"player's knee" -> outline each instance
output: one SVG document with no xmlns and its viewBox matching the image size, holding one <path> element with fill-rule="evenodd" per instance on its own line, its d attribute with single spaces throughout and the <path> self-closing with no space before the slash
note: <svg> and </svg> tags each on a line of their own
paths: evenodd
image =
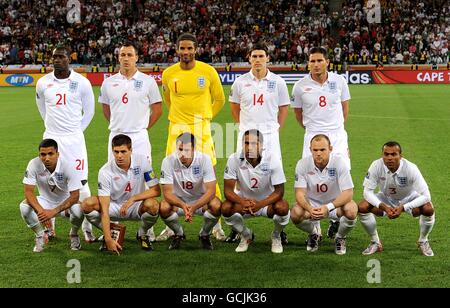
<svg viewBox="0 0 450 308">
<path fill-rule="evenodd" d="M 431 202 L 428 202 L 420 208 L 421 210 L 421 214 L 425 216 L 431 216 L 435 213 L 434 208 Z"/>
<path fill-rule="evenodd" d="M 297 205 L 295 205 L 291 210 L 290 216 L 291 220 L 294 224 L 297 224 L 301 222 L 302 221 L 301 217 L 303 216 L 302 213 L 302 209 Z"/>
<path fill-rule="evenodd" d="M 347 203 L 344 207 L 344 216 L 350 220 L 353 220 L 357 218 L 358 212 L 358 205 L 352 200 L 351 202 Z"/>
<path fill-rule="evenodd" d="M 276 202 L 273 208 L 274 208 L 274 212 L 276 215 L 283 216 L 287 215 L 289 212 L 289 204 L 283 199 L 277 202 Z"/>
<path fill-rule="evenodd" d="M 159 215 L 164 218 L 167 218 L 170 214 L 172 210 L 172 206 L 167 202 L 168 201 L 162 200 L 160 205 L 159 208 Z"/>
<path fill-rule="evenodd" d="M 221 208 L 220 210 L 222 215 L 225 217 L 231 217 L 229 216 L 233 215 L 233 207 L 232 203 L 226 200 L 222 203 Z"/>
<path fill-rule="evenodd" d="M 214 198 L 208 205 L 208 209 L 215 217 L 220 216 L 221 212 L 221 203 L 219 199 L 218 198 Z"/>
<path fill-rule="evenodd" d="M 148 213 L 153 216 L 157 215 L 159 211 L 159 204 L 157 200 L 152 198 L 150 198 L 143 201 L 143 211 Z"/>
<path fill-rule="evenodd" d="M 366 200 L 362 200 L 357 206 L 357 211 L 362 214 L 366 214 L 370 212 L 370 205 Z"/>
<path fill-rule="evenodd" d="M 84 214 L 87 214 L 93 211 L 98 202 L 98 201 L 97 197 L 89 197 L 85 199 L 84 199 L 82 203 L 81 204 L 81 208 Z"/>
</svg>

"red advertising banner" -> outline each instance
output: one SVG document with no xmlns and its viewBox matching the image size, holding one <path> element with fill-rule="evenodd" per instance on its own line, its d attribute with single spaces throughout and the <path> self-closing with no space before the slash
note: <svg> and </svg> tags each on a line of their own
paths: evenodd
<svg viewBox="0 0 450 308">
<path fill-rule="evenodd" d="M 102 82 L 107 78 L 112 75 L 114 74 L 112 73 L 87 73 L 86 76 L 93 86 L 101 86 Z M 160 84 L 161 86 L 162 74 L 162 73 L 155 73 L 151 72 L 147 74 L 153 77 L 159 86 Z"/>
<path fill-rule="evenodd" d="M 450 71 L 436 70 L 428 70 L 406 71 L 386 71 L 381 70 L 377 71 L 372 71 L 372 78 L 374 83 L 379 84 L 444 84 L 450 84 Z"/>
</svg>

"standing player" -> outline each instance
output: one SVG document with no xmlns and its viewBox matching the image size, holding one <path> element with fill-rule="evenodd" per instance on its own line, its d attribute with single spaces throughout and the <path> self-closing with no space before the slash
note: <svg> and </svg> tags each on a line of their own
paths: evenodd
<svg viewBox="0 0 450 308">
<path fill-rule="evenodd" d="M 75 171 L 79 173 L 83 181 L 83 185 L 80 191 L 80 201 L 90 196 L 90 190 L 88 184 L 88 160 L 85 140 L 83 132 L 88 126 L 94 115 L 94 96 L 91 84 L 86 78 L 69 68 L 69 58 L 70 52 L 66 47 L 58 46 L 53 51 L 53 56 L 54 71 L 39 79 L 36 86 L 36 102 L 40 113 L 45 125 L 44 138 L 49 138 L 53 139 L 57 142 L 61 156 Z M 96 239 L 92 232 L 92 226 L 85 220 L 82 225 L 86 242 L 94 242 Z"/>
<path fill-rule="evenodd" d="M 168 227 L 176 232 L 168 249 L 178 249 L 184 236 L 183 230 L 178 220 L 178 215 L 185 215 L 186 221 L 191 222 L 193 214 L 202 215 L 204 218 L 204 222 L 199 234 L 199 238 L 204 249 L 209 250 L 214 249 L 210 240 L 211 230 L 220 218 L 220 213 L 221 201 L 215 196 L 216 186 L 216 178 L 210 157 L 208 155 L 195 151 L 196 141 L 195 136 L 187 132 L 180 135 L 176 141 L 177 151 L 163 159 L 161 170 L 161 182 L 163 189 L 164 199 L 161 203 L 160 211 L 160 215 Z"/>
<path fill-rule="evenodd" d="M 154 78 L 139 71 L 136 65 L 139 57 L 137 48 L 131 43 L 126 42 L 122 45 L 119 51 L 119 57 L 120 69 L 118 73 L 104 80 L 101 87 L 101 92 L 99 97 L 99 101 L 102 105 L 104 115 L 109 124 L 110 131 L 108 149 L 108 161 L 113 159 L 111 143 L 113 137 L 119 134 L 125 134 L 129 136 L 133 143 L 133 153 L 147 156 L 151 165 L 152 160 L 151 151 L 151 145 L 149 139 L 148 130 L 155 124 L 162 114 L 162 99 L 156 82 Z"/>
<path fill-rule="evenodd" d="M 112 138 L 112 151 L 115 159 L 108 162 L 100 169 L 98 176 L 98 196 L 91 197 L 83 201 L 82 208 L 86 216 L 91 223 L 103 230 L 105 243 L 108 250 L 118 253 L 122 250 L 122 247 L 112 239 L 110 229 L 110 221 L 131 220 L 141 220 L 141 225 L 136 236 L 143 250 L 150 251 L 153 249 L 149 238 L 147 235 L 148 230 L 156 223 L 158 216 L 159 203 L 155 198 L 160 196 L 160 189 L 158 181 L 146 156 L 138 154 L 132 154 L 132 142 L 130 137 L 126 135 L 120 134 Z"/>
<path fill-rule="evenodd" d="M 267 65 L 269 61 L 268 49 L 266 45 L 262 43 L 255 43 L 251 49 L 248 56 L 251 67 L 251 71 L 237 78 L 231 88 L 229 100 L 233 117 L 236 123 L 239 123 L 239 131 L 237 143 L 237 153 L 241 153 L 242 149 L 242 140 L 244 132 L 250 129 L 257 129 L 263 134 L 264 142 L 263 156 L 271 155 L 271 159 L 282 160 L 279 138 L 279 128 L 283 127 L 287 116 L 290 103 L 288 88 L 284 79 L 273 73 L 268 70 Z M 230 242 L 234 242 L 236 238 L 236 233 L 232 231 L 226 241 Z M 287 244 L 287 238 L 284 232 L 281 234 L 283 244 Z"/>
<path fill-rule="evenodd" d="M 20 205 L 21 216 L 36 236 L 33 252 L 42 252 L 48 239 L 47 235 L 44 231 L 43 225 L 49 225 L 56 216 L 69 217 L 72 225 L 69 235 L 70 239 L 70 248 L 78 251 L 81 247 L 78 231 L 81 226 L 84 216 L 78 203 L 80 192 L 82 185 L 81 174 L 75 170 L 72 166 L 61 158 L 58 151 L 58 146 L 55 140 L 51 139 L 44 139 L 39 146 L 39 157 L 32 159 L 29 163 L 23 180 L 25 195 L 25 199 Z M 37 185 L 39 192 L 39 196 L 34 195 L 34 190 Z"/>
<path fill-rule="evenodd" d="M 313 156 L 307 156 L 301 159 L 296 165 L 295 184 L 296 204 L 291 211 L 291 218 L 293 223 L 300 229 L 308 233 L 307 251 L 313 252 L 318 250 L 320 240 L 321 236 L 316 224 L 312 221 L 318 221 L 325 218 L 340 220 L 340 225 L 335 240 L 335 254 L 342 255 L 346 253 L 346 237 L 353 227 L 356 222 L 357 213 L 358 209 L 356 203 L 352 200 L 353 194 L 353 184 L 349 168 L 342 156 L 331 154 L 333 149 L 327 136 L 322 134 L 314 136 L 310 142 L 310 150 Z"/>
<path fill-rule="evenodd" d="M 200 61 L 195 60 L 195 55 L 198 50 L 198 45 L 196 37 L 192 34 L 188 33 L 182 33 L 177 40 L 177 52 L 180 58 L 180 62 L 173 65 L 164 71 L 162 76 L 163 92 L 164 98 L 169 108 L 169 119 L 168 138 L 166 152 L 166 157 L 175 151 L 177 137 L 184 132 L 188 131 L 195 135 L 197 142 L 196 149 L 210 157 L 214 167 L 216 164 L 216 156 L 210 126 L 211 119 L 215 117 L 223 107 L 225 101 L 224 92 L 217 71 L 211 66 Z M 223 241 L 226 237 L 219 223 L 213 228 L 213 233 L 216 238 Z M 165 240 L 174 233 L 167 228 L 158 236 L 157 240 Z M 221 198 L 220 190 L 217 184 L 216 189 L 216 197 Z"/>
<path fill-rule="evenodd" d="M 382 251 L 382 245 L 378 236 L 376 222 L 374 215 L 381 216 L 387 216 L 391 219 L 396 219 L 404 212 L 416 217 L 420 216 L 419 222 L 420 228 L 420 236 L 417 243 L 419 248 L 424 256 L 435 256 L 428 241 L 428 237 L 431 232 L 435 222 L 434 208 L 431 202 L 431 196 L 427 185 L 420 171 L 416 165 L 403 158 L 400 144 L 394 141 L 391 141 L 384 144 L 382 148 L 382 157 L 372 163 L 363 184 L 364 186 L 364 200 L 358 204 L 361 222 L 366 231 L 371 237 L 371 242 L 367 248 L 361 253 L 364 255 L 370 255 Z M 381 188 L 379 192 L 375 193 L 377 187 Z"/>
<path fill-rule="evenodd" d="M 286 181 L 281 162 L 263 156 L 263 147 L 264 145 L 263 134 L 257 130 L 247 130 L 243 136 L 243 151 L 235 153 L 229 157 L 225 171 L 224 178 L 224 192 L 226 199 L 222 205 L 221 210 L 227 224 L 231 226 L 233 230 L 240 234 L 241 239 L 240 243 L 236 249 L 236 252 L 244 252 L 248 250 L 248 246 L 253 240 L 253 234 L 251 230 L 244 225 L 244 219 L 253 216 L 261 216 L 272 218 L 274 223 L 274 230 L 272 233 L 272 247 L 271 249 L 273 253 L 283 253 L 283 247 L 281 241 L 281 233 L 289 221 L 289 204 L 283 199 L 284 191 L 284 184 Z"/>
<path fill-rule="evenodd" d="M 335 73 L 326 71 L 329 63 L 328 55 L 326 49 L 321 47 L 312 47 L 309 53 L 309 66 L 311 71 L 309 75 L 302 79 L 296 82 L 292 90 L 293 106 L 297 120 L 301 126 L 305 129 L 302 158 L 312 154 L 309 148 L 312 137 L 318 134 L 324 134 L 328 136 L 331 142 L 334 154 L 341 154 L 350 170 L 350 158 L 348 144 L 348 137 L 344 127 L 344 123 L 348 116 L 350 95 L 348 85 L 343 77 Z M 328 237 L 333 239 L 339 227 L 339 223 L 331 220 L 327 233 Z"/>
<path fill-rule="evenodd" d="M 138 49 L 131 43 L 127 42 L 120 47 L 119 54 L 120 69 L 118 73 L 104 80 L 101 87 L 101 91 L 99 101 L 102 105 L 104 115 L 109 124 L 108 160 L 113 160 L 113 155 L 111 143 L 113 137 L 119 134 L 125 134 L 132 139 L 134 153 L 146 156 L 150 163 L 152 163 L 151 146 L 149 139 L 148 130 L 155 124 L 162 114 L 162 99 L 156 82 L 152 77 L 141 72 L 137 69 L 136 64 L 138 60 Z M 152 227 L 148 233 L 152 242 L 155 238 Z"/>
</svg>

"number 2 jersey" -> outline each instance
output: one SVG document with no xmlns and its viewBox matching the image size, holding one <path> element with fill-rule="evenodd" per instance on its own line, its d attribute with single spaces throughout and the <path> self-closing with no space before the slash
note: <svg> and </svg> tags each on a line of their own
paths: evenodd
<svg viewBox="0 0 450 308">
<path fill-rule="evenodd" d="M 295 173 L 295 188 L 306 188 L 306 198 L 322 205 L 334 201 L 344 190 L 351 189 L 354 187 L 349 168 L 341 155 L 334 155 L 332 154 L 326 167 L 322 170 L 316 167 L 312 156 L 308 156 L 298 161 Z"/>
<path fill-rule="evenodd" d="M 229 158 L 225 169 L 224 176 L 225 180 L 229 179 L 238 181 L 237 182 L 235 190 L 238 195 L 244 198 L 253 199 L 259 201 L 265 199 L 275 191 L 275 186 L 286 182 L 285 174 L 282 167 L 281 160 L 276 160 L 263 156 L 260 163 L 254 167 L 247 161 L 242 152 L 232 154 Z"/>
</svg>

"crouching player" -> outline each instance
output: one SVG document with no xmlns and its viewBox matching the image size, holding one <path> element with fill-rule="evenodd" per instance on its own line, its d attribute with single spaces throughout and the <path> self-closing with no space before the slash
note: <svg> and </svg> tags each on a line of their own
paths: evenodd
<svg viewBox="0 0 450 308">
<path fill-rule="evenodd" d="M 72 226 L 69 233 L 70 241 L 70 248 L 78 251 L 81 247 L 80 240 L 78 233 L 84 218 L 82 211 L 78 202 L 79 198 L 79 192 L 84 183 L 82 183 L 82 178 L 79 173 L 75 172 L 71 165 L 59 158 L 58 146 L 55 140 L 51 139 L 44 139 L 39 146 L 39 156 L 30 161 L 26 170 L 23 181 L 25 194 L 25 199 L 20 205 L 21 216 L 36 235 L 33 252 L 42 252 L 48 240 L 47 234 L 44 231 L 44 226 L 49 226 L 53 217 L 60 216 L 69 218 Z M 34 188 L 38 186 L 39 196 L 34 195 Z"/>
<path fill-rule="evenodd" d="M 295 226 L 309 234 L 307 245 L 307 251 L 313 252 L 318 250 L 319 244 L 321 237 L 318 225 L 321 219 L 327 218 L 340 221 L 339 229 L 335 238 L 335 254 L 342 255 L 346 253 L 346 237 L 353 227 L 356 221 L 358 207 L 353 200 L 353 184 L 348 165 L 341 155 L 331 155 L 332 147 L 329 139 L 326 135 L 318 134 L 311 139 L 310 148 L 312 156 L 308 156 L 300 160 L 296 165 L 295 184 L 296 204 L 291 211 L 291 218 Z"/>
<path fill-rule="evenodd" d="M 174 233 L 169 249 L 177 249 L 181 246 L 181 241 L 185 238 L 183 229 L 178 220 L 179 215 L 184 215 L 186 221 L 191 222 L 194 214 L 203 216 L 204 222 L 199 234 L 199 238 L 204 249 L 209 250 L 214 249 L 210 240 L 210 233 L 220 217 L 220 213 L 221 201 L 215 196 L 216 188 L 216 179 L 211 159 L 208 155 L 202 153 L 195 150 L 196 141 L 195 136 L 188 132 L 184 132 L 176 138 L 176 151 L 172 154 L 163 159 L 161 170 L 161 182 L 163 189 L 164 200 L 161 202 L 160 215 L 165 223 Z"/>
<path fill-rule="evenodd" d="M 136 237 L 142 249 L 149 251 L 153 250 L 152 245 L 147 235 L 147 231 L 156 223 L 158 217 L 159 203 L 155 198 L 161 195 L 158 179 L 155 176 L 152 168 L 146 156 L 137 154 L 132 154 L 132 143 L 130 137 L 120 134 L 112 138 L 112 148 L 114 159 L 105 164 L 100 170 L 98 176 L 98 197 L 95 196 L 85 199 L 82 204 L 82 208 L 88 220 L 97 227 L 103 230 L 105 243 L 107 250 L 118 253 L 123 249 L 120 245 L 112 239 L 110 229 L 110 221 L 133 220 L 140 220 L 141 224 Z"/>
<path fill-rule="evenodd" d="M 271 249 L 273 253 L 283 253 L 283 248 L 280 235 L 289 221 L 289 204 L 283 199 L 284 191 L 284 184 L 286 181 L 280 159 L 272 159 L 268 154 L 271 151 L 264 151 L 268 156 L 263 156 L 263 150 L 264 142 L 262 133 L 255 129 L 244 131 L 243 140 L 242 152 L 237 152 L 229 157 L 225 171 L 224 178 L 224 190 L 226 199 L 222 206 L 222 213 L 226 222 L 232 229 L 240 234 L 241 240 L 235 252 L 244 252 L 248 250 L 248 246 L 252 242 L 254 237 L 252 232 L 244 223 L 244 218 L 248 218 L 254 216 L 263 216 L 273 219 L 274 225 L 274 229 L 272 233 L 272 247 Z"/>
<path fill-rule="evenodd" d="M 397 219 L 404 211 L 414 217 L 420 216 L 419 222 L 420 228 L 420 236 L 417 243 L 419 248 L 424 256 L 435 256 L 428 241 L 428 236 L 433 228 L 435 220 L 434 210 L 431 200 L 429 189 L 420 171 L 417 166 L 402 157 L 402 150 L 400 144 L 394 141 L 384 143 L 382 150 L 382 157 L 372 163 L 363 184 L 364 186 L 364 200 L 359 203 L 359 208 L 361 223 L 366 231 L 371 237 L 371 241 L 369 245 L 362 253 L 364 255 L 370 255 L 376 252 L 382 252 L 382 245 L 377 232 L 376 220 L 373 214 L 377 216 L 387 216 L 391 219 Z M 377 187 L 381 188 L 379 193 L 374 192 Z"/>
</svg>

